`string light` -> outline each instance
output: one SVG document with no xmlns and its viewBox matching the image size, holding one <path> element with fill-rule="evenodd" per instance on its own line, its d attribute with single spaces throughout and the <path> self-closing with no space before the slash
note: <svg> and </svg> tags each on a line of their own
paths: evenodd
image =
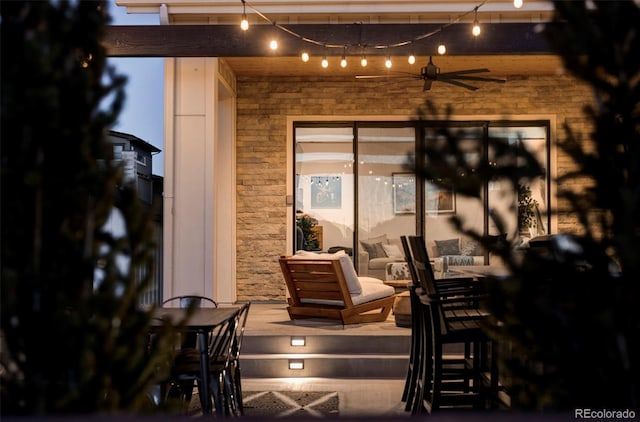
<svg viewBox="0 0 640 422">
<path fill-rule="evenodd" d="M 481 31 L 481 30 L 477 17 L 477 6 L 475 9 L 473 26 L 472 29 L 472 35 L 476 37 L 480 35 Z"/>
<path fill-rule="evenodd" d="M 390 56 L 387 56 L 386 60 L 385 61 L 385 67 L 387 68 L 391 68 L 392 66 L 392 62 Z"/>
<path fill-rule="evenodd" d="M 246 17 L 246 6 L 247 6 L 275 28 L 295 37 L 302 41 L 323 47 L 326 49 L 337 48 L 343 49 L 342 59 L 340 64 L 343 68 L 347 66 L 346 55 L 346 50 L 357 46 L 346 44 L 330 44 L 305 37 L 284 26 L 277 24 L 244 0 L 241 0 L 243 7 L 241 26 L 242 30 L 246 30 L 250 27 Z M 442 33 L 445 28 L 461 21 L 462 18 L 474 12 L 474 19 L 472 33 L 476 37 L 480 35 L 481 29 L 477 17 L 477 12 L 479 8 L 485 4 L 489 0 L 483 0 L 473 9 L 461 14 L 447 24 L 442 25 L 439 29 L 419 35 L 411 39 L 392 44 L 380 45 L 368 45 L 367 48 L 380 49 L 388 49 L 406 46 L 433 36 L 438 33 Z M 444 42 L 440 41 L 437 50 L 438 54 L 443 55 L 447 52 Z M 270 42 L 270 48 L 274 51 L 278 49 L 278 42 L 275 35 Z M 309 54 L 305 50 L 301 55 L 301 59 L 305 62 L 309 62 Z M 416 58 L 412 51 L 407 61 L 411 64 L 415 63 Z M 361 59 L 361 66 L 366 67 L 368 63 L 364 52 Z M 514 0 L 514 7 L 519 8 L 523 6 L 523 0 Z M 388 68 L 392 66 L 390 55 L 388 55 L 384 65 Z M 328 67 L 328 62 L 325 55 L 322 63 L 323 67 Z M 362 48 L 364 45 L 361 41 L 356 45 Z"/>
<path fill-rule="evenodd" d="M 514 0 L 513 5 L 514 3 L 514 7 L 518 9 L 522 7 L 523 5 L 523 0 Z"/>
<path fill-rule="evenodd" d="M 247 19 L 246 11 L 246 7 L 245 0 L 242 0 L 243 10 L 242 16 L 241 23 L 240 25 L 242 30 L 244 31 L 248 30 L 249 26 L 249 23 Z"/>
<path fill-rule="evenodd" d="M 327 56 L 323 56 L 321 64 L 323 68 L 327 68 L 328 66 L 328 61 L 326 57 Z"/>
</svg>

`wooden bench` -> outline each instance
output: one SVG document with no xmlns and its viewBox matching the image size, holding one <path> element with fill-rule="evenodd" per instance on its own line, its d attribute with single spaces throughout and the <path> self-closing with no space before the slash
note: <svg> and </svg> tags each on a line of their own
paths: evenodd
<svg viewBox="0 0 640 422">
<path fill-rule="evenodd" d="M 348 282 L 343 271 L 342 265 L 339 259 L 306 259 L 298 257 L 281 257 L 279 261 L 289 294 L 287 310 L 291 319 L 312 318 L 324 318 L 341 320 L 343 324 L 353 324 L 385 321 L 391 311 L 394 300 L 394 289 L 383 284 L 381 280 L 372 279 L 367 277 L 356 277 L 361 289 L 359 293 L 353 291 L 358 287 L 352 277 Z"/>
</svg>

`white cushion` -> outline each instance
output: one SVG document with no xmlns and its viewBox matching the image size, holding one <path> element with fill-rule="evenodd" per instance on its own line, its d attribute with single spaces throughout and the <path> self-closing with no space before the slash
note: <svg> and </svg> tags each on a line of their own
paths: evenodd
<svg viewBox="0 0 640 422">
<path fill-rule="evenodd" d="M 322 259 L 339 260 L 350 294 L 359 294 L 362 290 L 355 268 L 351 259 L 343 249 L 333 254 L 325 253 L 316 253 L 309 251 L 297 251 L 295 255 L 291 258 L 302 259 Z"/>
<path fill-rule="evenodd" d="M 381 284 L 385 283 L 383 281 L 383 280 L 376 278 L 372 277 L 362 276 L 363 277 L 358 277 L 358 278 L 361 283 L 364 282 Z"/>
<path fill-rule="evenodd" d="M 353 304 L 356 305 L 387 297 L 395 295 L 395 289 L 382 283 L 382 281 L 377 279 L 372 279 L 368 277 L 359 277 L 362 290 L 360 294 L 351 294 L 351 299 Z M 308 303 L 328 305 L 344 306 L 344 302 L 340 300 L 305 299 L 301 299 L 301 303 Z"/>
</svg>

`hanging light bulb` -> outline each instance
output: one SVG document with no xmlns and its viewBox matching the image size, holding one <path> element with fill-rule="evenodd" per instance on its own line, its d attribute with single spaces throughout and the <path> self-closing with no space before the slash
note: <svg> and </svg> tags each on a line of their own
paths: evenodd
<svg viewBox="0 0 640 422">
<path fill-rule="evenodd" d="M 446 47 L 443 41 L 442 32 L 443 34 L 443 28 L 440 29 L 439 44 L 437 50 L 438 54 L 443 55 L 446 53 Z"/>
<path fill-rule="evenodd" d="M 362 67 L 366 67 L 367 65 L 367 60 L 366 55 L 362 55 L 361 61 L 361 65 Z"/>
<path fill-rule="evenodd" d="M 391 68 L 392 66 L 392 62 L 390 56 L 387 56 L 386 60 L 385 61 L 385 67 L 387 68 Z"/>
<path fill-rule="evenodd" d="M 277 50 L 278 48 L 278 42 L 274 37 L 270 42 L 270 46 L 271 50 Z"/>
<path fill-rule="evenodd" d="M 242 16 L 241 23 L 240 25 L 242 30 L 246 31 L 249 27 L 249 23 L 247 19 L 245 3 L 245 0 L 242 0 L 243 7 L 243 11 Z"/>
<path fill-rule="evenodd" d="M 303 62 L 308 62 L 310 57 L 309 56 L 308 52 L 304 51 L 301 55 L 301 58 Z"/>
<path fill-rule="evenodd" d="M 477 17 L 477 6 L 475 9 L 474 16 L 474 20 L 472 30 L 472 34 L 476 37 L 480 35 L 481 31 L 481 30 Z"/>
<path fill-rule="evenodd" d="M 327 56 L 323 56 L 321 64 L 323 68 L 327 68 L 328 66 L 328 61 L 326 57 Z"/>
<path fill-rule="evenodd" d="M 345 56 L 343 53 L 341 60 L 340 65 L 342 68 L 346 68 L 347 66 L 347 61 Z"/>
<path fill-rule="evenodd" d="M 514 3 L 514 7 L 518 9 L 522 7 L 523 5 L 523 0 L 514 0 L 513 5 Z"/>
<path fill-rule="evenodd" d="M 415 56 L 412 54 L 410 54 L 408 58 L 408 63 L 410 64 L 414 64 L 416 60 Z"/>
</svg>

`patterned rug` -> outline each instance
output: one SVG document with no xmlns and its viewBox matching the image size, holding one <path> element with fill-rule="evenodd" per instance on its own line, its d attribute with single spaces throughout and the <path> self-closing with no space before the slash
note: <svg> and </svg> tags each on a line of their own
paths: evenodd
<svg viewBox="0 0 640 422">
<path fill-rule="evenodd" d="M 311 391 L 307 392 L 297 391 L 243 391 L 244 416 L 278 418 L 296 417 L 301 418 L 333 418 L 339 416 L 339 397 L 337 392 L 329 392 Z M 192 416 L 197 416 L 202 414 L 197 392 L 195 390 L 187 413 Z"/>
<path fill-rule="evenodd" d="M 244 400 L 244 412 L 246 416 L 255 416 L 281 418 L 290 417 L 316 417 L 320 418 L 327 417 L 335 417 L 339 416 L 339 398 L 337 392 L 324 392 L 312 391 L 308 392 L 296 391 L 271 391 L 269 392 L 243 392 Z"/>
</svg>

